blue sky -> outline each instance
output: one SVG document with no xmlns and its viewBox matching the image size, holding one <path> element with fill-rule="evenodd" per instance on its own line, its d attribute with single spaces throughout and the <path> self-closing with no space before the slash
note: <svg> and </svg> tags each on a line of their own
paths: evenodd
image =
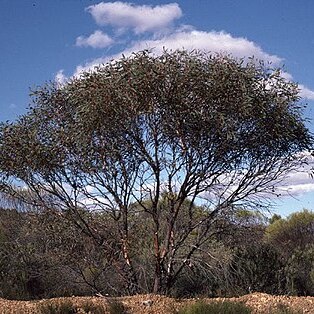
<svg viewBox="0 0 314 314">
<path fill-rule="evenodd" d="M 312 52 L 314 48 L 314 1 L 310 0 L 237 0 L 221 0 L 217 1 L 203 0 L 161 1 L 134 1 L 130 2 L 81 0 L 0 0 L 0 39 L 1 43 L 0 58 L 0 121 L 13 120 L 25 112 L 30 100 L 28 96 L 30 88 L 41 85 L 50 80 L 63 80 L 108 59 L 136 50 L 153 47 L 157 53 L 165 46 L 169 48 L 192 48 L 230 53 L 238 57 L 253 56 L 270 61 L 276 66 L 284 66 L 286 77 L 299 83 L 303 102 L 309 104 L 304 114 L 310 120 L 314 118 L 314 60 Z M 304 207 L 314 210 L 314 184 L 306 174 L 297 173 L 290 176 L 288 184 L 290 191 L 294 198 L 282 198 L 279 202 L 278 211 L 283 215 L 295 210 L 300 210 Z M 314 132 L 314 121 L 308 121 L 308 127 Z"/>
</svg>

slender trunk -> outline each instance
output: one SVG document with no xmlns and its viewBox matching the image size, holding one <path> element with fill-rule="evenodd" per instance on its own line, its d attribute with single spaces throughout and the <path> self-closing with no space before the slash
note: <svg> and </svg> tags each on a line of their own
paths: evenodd
<svg viewBox="0 0 314 314">
<path fill-rule="evenodd" d="M 137 278 L 136 273 L 134 269 L 129 250 L 129 236 L 128 215 L 128 209 L 126 206 L 122 206 L 122 216 L 123 222 L 122 235 L 121 233 L 122 239 L 122 247 L 123 257 L 126 264 L 126 288 L 129 294 L 132 295 L 137 294 L 139 291 L 139 287 Z"/>
<path fill-rule="evenodd" d="M 139 292 L 138 283 L 137 277 L 131 260 L 128 249 L 127 240 L 123 238 L 122 242 L 123 250 L 123 255 L 125 262 L 127 266 L 125 271 L 126 273 L 126 288 L 129 294 L 132 295 L 136 294 Z"/>
<path fill-rule="evenodd" d="M 156 294 L 160 294 L 162 289 L 162 278 L 161 278 L 162 276 L 160 270 L 156 264 L 155 273 L 154 284 L 153 289 L 153 293 Z"/>
<path fill-rule="evenodd" d="M 154 280 L 153 293 L 157 294 L 161 293 L 162 285 L 162 268 L 161 261 L 162 263 L 160 251 L 159 234 L 158 236 L 159 229 L 158 222 L 156 225 L 156 230 L 154 235 L 154 239 L 155 263 L 155 269 Z"/>
</svg>

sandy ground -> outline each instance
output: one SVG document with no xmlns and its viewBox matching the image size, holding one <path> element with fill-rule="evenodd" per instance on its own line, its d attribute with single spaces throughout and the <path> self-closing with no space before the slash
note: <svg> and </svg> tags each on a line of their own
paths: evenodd
<svg viewBox="0 0 314 314">
<path fill-rule="evenodd" d="M 203 299 L 207 302 L 212 302 L 216 300 L 227 300 L 246 303 L 245 304 L 253 309 L 253 313 L 268 313 L 280 304 L 284 304 L 288 306 L 292 309 L 300 311 L 300 313 L 314 313 L 314 297 L 301 297 L 279 296 L 274 296 L 261 293 L 252 293 L 254 294 L 246 295 L 238 298 L 222 299 L 224 298 L 214 299 Z M 196 299 L 175 299 L 154 295 L 136 295 L 138 296 L 116 298 L 116 300 L 122 302 L 127 309 L 127 313 L 134 314 L 174 314 L 179 309 L 188 303 L 192 303 L 196 301 Z M 69 301 L 78 306 L 88 303 L 102 305 L 104 309 L 104 313 L 110 313 L 105 309 L 108 308 L 108 302 L 113 300 L 109 298 L 95 297 L 72 297 L 68 298 L 57 298 L 48 300 L 32 301 L 16 301 L 0 299 L 0 313 L 3 314 L 16 313 L 20 314 L 37 313 L 41 313 L 41 307 L 48 303 L 60 303 Z M 79 313 L 86 313 L 83 311 L 79 311 Z"/>
</svg>

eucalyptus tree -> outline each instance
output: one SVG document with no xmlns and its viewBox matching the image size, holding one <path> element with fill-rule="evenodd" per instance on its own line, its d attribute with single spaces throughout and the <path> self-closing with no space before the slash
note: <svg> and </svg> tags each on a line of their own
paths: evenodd
<svg viewBox="0 0 314 314">
<path fill-rule="evenodd" d="M 286 218 L 280 218 L 276 220 L 271 224 L 267 228 L 265 234 L 265 240 L 270 244 L 274 246 L 283 257 L 287 258 L 291 256 L 295 250 L 300 249 L 298 250 L 304 251 L 310 246 L 312 246 L 314 242 L 314 213 L 305 209 L 302 211 L 293 213 Z"/>
<path fill-rule="evenodd" d="M 284 266 L 285 284 L 285 293 L 300 295 L 314 295 L 314 247 L 313 243 L 314 237 L 314 213 L 305 209 L 303 211 L 293 213 L 286 218 L 278 218 L 271 224 L 267 227 L 264 240 L 277 252 Z"/>
<path fill-rule="evenodd" d="M 304 123 L 297 85 L 282 78 L 279 70 L 273 70 L 256 60 L 240 60 L 227 56 L 184 51 L 164 52 L 158 57 L 145 50 L 98 67 L 70 80 L 64 85 L 48 84 L 33 91 L 33 107 L 16 121 L 2 125 L 0 139 L 0 166 L 3 192 L 19 197 L 35 205 L 63 212 L 68 219 L 97 242 L 110 258 L 128 293 L 136 293 L 143 289 L 140 263 L 135 261 L 139 251 L 136 223 L 145 223 L 148 253 L 151 278 L 146 278 L 148 290 L 158 293 L 167 293 L 185 268 L 197 266 L 193 258 L 206 247 L 211 234 L 219 229 L 219 216 L 239 208 L 249 209 L 268 205 L 267 197 L 276 194 L 275 186 L 290 171 L 304 162 L 302 153 L 312 148 L 312 138 Z M 103 218 L 103 225 L 92 224 L 88 211 L 98 212 Z"/>
</svg>

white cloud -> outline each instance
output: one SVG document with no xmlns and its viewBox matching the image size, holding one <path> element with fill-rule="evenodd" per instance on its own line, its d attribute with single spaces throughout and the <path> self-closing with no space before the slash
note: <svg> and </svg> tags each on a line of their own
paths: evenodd
<svg viewBox="0 0 314 314">
<path fill-rule="evenodd" d="M 56 82 L 61 85 L 62 85 L 67 81 L 67 77 L 64 74 L 64 70 L 62 69 L 60 70 L 59 70 L 55 76 L 55 82 Z"/>
<path fill-rule="evenodd" d="M 95 59 L 90 62 L 88 62 L 82 65 L 78 65 L 73 75 L 75 77 L 79 76 L 82 72 L 88 71 L 92 71 L 95 67 L 101 64 L 104 64 L 110 60 L 114 58 L 111 57 L 102 57 Z"/>
<path fill-rule="evenodd" d="M 139 34 L 148 31 L 156 31 L 167 27 L 176 19 L 180 18 L 182 15 L 182 11 L 177 3 L 172 3 L 164 5 L 158 5 L 154 7 L 147 5 L 137 5 L 118 1 L 114 2 L 102 2 L 98 4 L 90 6 L 86 9 L 93 17 L 98 25 L 110 25 L 122 29 L 132 29 L 137 34 Z"/>
<path fill-rule="evenodd" d="M 161 39 L 138 41 L 126 51 L 129 52 L 136 51 L 148 48 L 155 48 L 155 53 L 161 53 L 164 47 L 168 49 L 185 49 L 189 50 L 196 49 L 205 51 L 231 54 L 235 57 L 246 57 L 253 56 L 257 58 L 277 64 L 283 60 L 275 55 L 271 55 L 263 51 L 259 46 L 243 37 L 233 37 L 232 35 L 222 31 L 218 32 L 212 31 L 208 32 L 195 30 L 181 30 L 167 36 L 163 36 Z"/>
<path fill-rule="evenodd" d="M 99 30 L 96 30 L 95 32 L 88 37 L 81 36 L 77 37 L 76 41 L 76 45 L 82 47 L 87 47 L 89 46 L 95 48 L 104 48 L 109 46 L 112 45 L 114 41 L 111 37 Z"/>
<path fill-rule="evenodd" d="M 75 75 L 78 75 L 81 71 L 93 69 L 97 64 L 105 63 L 109 60 L 119 58 L 123 53 L 126 57 L 133 52 L 151 48 L 155 54 L 161 54 L 164 48 L 173 50 L 178 49 L 185 49 L 189 50 L 196 49 L 216 53 L 227 53 L 239 58 L 252 56 L 272 63 L 277 66 L 282 60 L 281 58 L 275 55 L 271 55 L 265 52 L 257 45 L 253 42 L 241 37 L 233 37 L 232 35 L 225 32 L 217 32 L 213 31 L 209 32 L 195 30 L 190 27 L 185 27 L 172 34 L 163 36 L 157 39 L 143 40 L 135 41 L 126 49 L 120 53 L 113 56 L 96 59 L 84 65 L 80 65 L 76 68 Z"/>
<path fill-rule="evenodd" d="M 131 29 L 137 34 L 149 31 L 154 32 L 154 36 L 145 40 L 135 40 L 125 49 L 117 54 L 109 56 L 97 58 L 85 64 L 78 65 L 73 76 L 77 76 L 83 71 L 93 70 L 94 67 L 107 62 L 113 59 L 119 58 L 123 55 L 128 56 L 133 52 L 151 48 L 155 54 L 161 54 L 164 48 L 173 50 L 178 49 L 183 49 L 190 50 L 195 49 L 215 53 L 226 53 L 238 58 L 253 57 L 269 62 L 275 67 L 282 63 L 283 59 L 276 55 L 270 54 L 266 52 L 254 42 L 242 37 L 234 37 L 230 34 L 223 31 L 218 32 L 214 31 L 200 31 L 196 30 L 190 25 L 182 25 L 176 28 L 172 34 L 164 32 L 171 24 L 174 20 L 179 19 L 182 15 L 182 11 L 177 3 L 153 6 L 149 5 L 137 5 L 126 2 L 117 1 L 113 2 L 102 2 L 85 8 L 92 16 L 98 25 L 102 26 L 107 25 L 112 26 L 117 33 L 121 35 L 126 29 Z M 80 36 L 76 39 L 76 46 L 89 46 L 95 48 L 105 48 L 115 43 L 111 37 L 99 30 L 97 30 L 88 37 Z M 314 100 L 314 91 L 299 83 L 300 95 L 303 99 Z M 281 72 L 282 76 L 288 80 L 293 81 L 292 75 L 287 72 Z"/>
<path fill-rule="evenodd" d="M 277 191 L 283 196 L 291 195 L 296 196 L 312 191 L 314 191 L 314 178 L 309 174 L 313 173 L 314 167 L 314 157 L 308 152 L 306 152 L 298 155 L 302 157 L 304 162 L 303 166 L 289 173 L 285 179 L 277 187 Z"/>
<path fill-rule="evenodd" d="M 299 84 L 300 92 L 300 96 L 303 98 L 310 100 L 314 100 L 314 91 L 309 89 L 310 88 L 308 88 L 301 84 Z"/>
<path fill-rule="evenodd" d="M 164 48 L 171 49 L 185 49 L 189 50 L 196 49 L 216 53 L 227 53 L 240 58 L 254 56 L 254 57 L 271 63 L 275 66 L 279 66 L 283 59 L 275 55 L 270 54 L 262 50 L 263 49 L 253 42 L 243 37 L 234 37 L 230 34 L 225 32 L 218 32 L 212 31 L 208 32 L 195 30 L 190 26 L 179 29 L 173 34 L 161 36 L 160 38 L 134 41 L 130 46 L 120 53 L 115 55 L 96 59 L 84 65 L 80 65 L 76 68 L 75 75 L 77 75 L 83 71 L 92 69 L 97 65 L 104 63 L 112 59 L 120 58 L 123 53 L 126 56 L 130 55 L 132 52 L 147 49 L 153 49 L 154 54 L 161 54 Z M 313 91 L 301 84 L 299 84 L 300 92 L 300 96 L 305 99 L 314 100 L 314 91 Z M 287 72 L 282 72 L 281 75 L 288 80 L 294 80 L 291 74 Z"/>
<path fill-rule="evenodd" d="M 298 84 L 298 86 L 300 90 L 300 95 L 302 98 L 310 100 L 314 100 L 314 91 L 313 91 L 302 84 Z M 281 75 L 283 77 L 287 80 L 289 81 L 293 81 L 293 77 L 290 73 L 284 72 L 282 72 Z"/>
<path fill-rule="evenodd" d="M 280 74 L 281 76 L 282 77 L 288 81 L 292 81 L 293 79 L 293 77 L 290 73 L 282 71 Z"/>
<path fill-rule="evenodd" d="M 303 183 L 301 184 L 294 184 L 285 186 L 284 188 L 278 189 L 280 193 L 281 192 L 282 192 L 282 196 L 288 196 L 286 195 L 294 196 L 298 196 L 304 194 L 308 192 L 314 191 L 314 183 Z"/>
</svg>

